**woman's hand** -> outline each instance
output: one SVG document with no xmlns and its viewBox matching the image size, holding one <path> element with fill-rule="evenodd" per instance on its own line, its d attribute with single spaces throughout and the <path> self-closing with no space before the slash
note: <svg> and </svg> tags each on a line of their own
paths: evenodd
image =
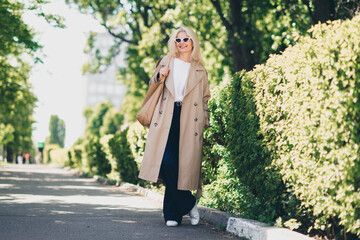
<svg viewBox="0 0 360 240">
<path fill-rule="evenodd" d="M 162 67 L 159 72 L 160 74 L 160 78 L 161 82 L 165 77 L 167 77 L 168 74 L 170 69 L 167 67 Z"/>
</svg>

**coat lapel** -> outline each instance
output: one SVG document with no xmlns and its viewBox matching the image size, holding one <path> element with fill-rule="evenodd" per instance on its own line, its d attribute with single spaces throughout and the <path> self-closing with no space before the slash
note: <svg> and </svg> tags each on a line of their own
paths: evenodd
<svg viewBox="0 0 360 240">
<path fill-rule="evenodd" d="M 188 77 L 186 84 L 185 90 L 184 97 L 198 84 L 201 79 L 198 75 L 197 77 L 198 71 L 204 71 L 205 69 L 201 66 L 193 64 L 191 64 L 191 65 Z"/>
<path fill-rule="evenodd" d="M 173 96 L 175 97 L 174 86 L 173 70 L 174 68 L 174 58 L 172 58 L 170 62 L 169 67 L 170 69 L 169 74 L 166 80 L 165 81 L 165 85 L 168 89 L 172 95 Z M 164 65 L 165 67 L 165 64 Z"/>
</svg>

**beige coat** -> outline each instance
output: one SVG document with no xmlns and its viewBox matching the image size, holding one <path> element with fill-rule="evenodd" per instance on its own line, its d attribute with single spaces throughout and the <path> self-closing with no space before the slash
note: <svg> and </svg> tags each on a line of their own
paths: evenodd
<svg viewBox="0 0 360 240">
<path fill-rule="evenodd" d="M 204 67 L 195 63 L 191 63 L 189 74 L 186 85 L 180 119 L 179 167 L 178 190 L 201 190 L 201 180 L 200 176 L 201 172 L 202 146 L 203 142 L 203 128 L 209 124 L 208 101 L 210 98 L 210 94 L 207 73 Z M 139 175 L 139 178 L 153 182 L 157 182 L 164 153 L 172 120 L 174 105 L 174 81 L 172 72 L 173 66 L 173 58 L 169 64 L 170 71 L 165 83 L 164 90 L 157 104 L 149 130 L 142 164 Z M 166 65 L 167 61 L 166 55 L 157 66 L 149 84 L 153 84 L 160 69 Z"/>
</svg>

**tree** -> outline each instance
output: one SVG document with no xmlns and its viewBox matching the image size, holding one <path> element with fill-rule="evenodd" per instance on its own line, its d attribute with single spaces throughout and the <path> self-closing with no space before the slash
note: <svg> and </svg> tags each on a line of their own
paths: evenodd
<svg viewBox="0 0 360 240">
<path fill-rule="evenodd" d="M 264 63 L 270 54 L 279 53 L 288 46 L 294 44 L 296 40 L 297 33 L 306 33 L 310 26 L 320 20 L 345 18 L 353 16 L 359 8 L 359 4 L 357 0 L 346 1 L 342 0 L 274 0 L 270 1 L 256 0 L 199 0 L 195 2 L 191 0 L 178 1 L 172 0 L 149 0 L 145 1 L 133 0 L 106 0 L 102 1 L 90 0 L 67 0 L 68 4 L 76 5 L 81 12 L 92 14 L 105 28 L 113 38 L 114 43 L 108 54 L 104 54 L 94 47 L 93 42 L 97 33 L 90 33 L 87 50 L 93 57 L 92 62 L 86 65 L 85 71 L 95 72 L 100 71 L 118 54 L 122 45 L 126 43 L 126 67 L 120 69 L 119 79 L 128 89 L 122 106 L 126 121 L 134 121 L 147 89 L 147 85 L 155 64 L 159 57 L 166 52 L 166 44 L 173 28 L 184 24 L 197 30 L 209 75 L 210 82 L 217 85 L 231 74 L 243 69 L 249 70 L 253 68 L 255 64 Z M 326 10 L 325 6 L 329 6 L 330 10 Z M 331 15 L 334 11 L 336 15 Z"/>
<path fill-rule="evenodd" d="M 10 162 L 14 159 L 14 155 L 21 151 L 29 151 L 33 148 L 32 137 L 32 123 L 34 123 L 32 116 L 35 105 L 37 99 L 31 90 L 31 86 L 28 80 L 30 71 L 34 63 L 41 61 L 36 54 L 41 47 L 34 39 L 34 33 L 31 27 L 23 22 L 22 15 L 25 11 L 32 11 L 44 18 L 50 23 L 61 24 L 61 19 L 54 15 L 48 15 L 43 13 L 39 7 L 47 2 L 40 0 L 31 0 L 26 2 L 26 4 L 21 1 L 11 0 L 2 0 L 0 4 L 0 123 L 8 127 L 0 129 L 0 135 L 8 135 L 9 131 L 5 130 L 11 126 L 14 130 L 10 139 L 0 141 L 0 145 L 5 149 L 6 156 Z"/>
<path fill-rule="evenodd" d="M 329 20 L 342 19 L 346 19 L 354 17 L 360 10 L 360 2 L 357 0 L 315 0 L 311 1 L 307 0 L 302 0 L 302 2 L 307 8 L 309 16 L 311 20 L 312 24 L 316 24 L 319 22 L 324 23 Z"/>
<path fill-rule="evenodd" d="M 56 115 L 51 115 L 50 119 L 49 126 L 50 135 L 48 141 L 51 144 L 57 144 L 61 147 L 63 148 L 64 146 L 65 136 L 66 130 L 65 126 L 65 122 Z"/>
</svg>

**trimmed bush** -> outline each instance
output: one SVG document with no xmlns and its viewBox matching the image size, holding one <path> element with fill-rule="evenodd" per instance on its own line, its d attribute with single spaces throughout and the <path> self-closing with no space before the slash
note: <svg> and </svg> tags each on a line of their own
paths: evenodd
<svg viewBox="0 0 360 240">
<path fill-rule="evenodd" d="M 225 146 L 226 132 L 228 119 L 229 117 L 227 105 L 228 103 L 228 90 L 229 88 L 228 83 L 224 83 L 212 92 L 212 97 L 208 104 L 208 109 L 210 113 L 210 128 L 204 130 L 203 152 L 202 171 L 202 180 L 204 185 L 208 184 L 216 180 L 218 173 L 218 164 L 220 160 L 224 158 L 228 159 L 229 153 Z"/>
<path fill-rule="evenodd" d="M 268 149 L 264 151 L 256 150 L 259 154 L 252 157 L 244 156 L 244 161 L 253 164 L 258 164 L 258 160 L 264 157 L 272 161 L 272 167 L 279 168 L 284 181 L 301 201 L 302 206 L 310 209 L 315 219 L 313 224 L 309 230 L 314 229 L 323 230 L 327 236 L 337 237 L 349 231 L 360 236 L 360 159 L 359 155 L 360 133 L 360 15 L 351 20 L 342 22 L 338 21 L 326 24 L 318 25 L 311 29 L 311 36 L 303 37 L 295 46 L 287 48 L 282 55 L 272 55 L 265 65 L 259 65 L 252 72 L 238 74 L 234 81 L 241 81 L 243 87 L 253 92 L 256 106 L 256 115 L 249 118 L 258 118 L 260 138 L 252 138 L 247 145 L 239 146 L 239 154 L 247 155 L 253 141 L 261 149 Z M 247 130 L 238 125 L 239 135 L 234 138 L 229 138 L 231 142 L 237 138 L 249 138 Z M 244 162 L 238 161 L 237 165 L 242 173 L 248 166 Z M 235 103 L 233 111 L 239 110 L 238 116 L 242 114 L 243 105 Z M 243 86 L 249 83 L 253 86 Z"/>
<path fill-rule="evenodd" d="M 105 175 L 111 172 L 111 166 L 104 151 L 103 147 L 98 138 L 94 138 L 89 140 L 85 147 L 87 158 L 88 164 L 90 169 L 90 173 L 95 174 L 97 174 L 101 176 L 107 176 Z"/>
<path fill-rule="evenodd" d="M 60 148 L 53 148 L 49 153 L 51 161 L 51 163 L 54 163 L 63 166 L 67 165 L 69 161 L 68 155 L 68 151 L 66 149 Z"/>
<path fill-rule="evenodd" d="M 83 157 L 82 156 L 83 151 L 82 148 L 81 148 L 77 146 L 75 146 L 74 151 L 73 149 L 75 162 L 76 167 L 80 168 L 81 169 L 83 165 L 82 162 Z"/>
<path fill-rule="evenodd" d="M 110 152 L 116 160 L 116 171 L 119 171 L 121 181 L 129 182 L 136 184 L 138 180 L 138 168 L 131 151 L 130 145 L 127 139 L 127 133 L 130 128 L 126 128 L 126 129 L 114 135 L 108 142 Z"/>
<path fill-rule="evenodd" d="M 248 189 L 253 197 L 253 200 L 247 207 L 246 215 L 264 222 L 272 222 L 278 217 L 284 215 L 284 203 L 288 198 L 285 187 L 283 183 L 277 167 L 271 163 L 277 153 L 269 151 L 264 142 L 264 137 L 263 133 L 260 129 L 259 118 L 256 113 L 256 108 L 254 96 L 254 83 L 247 81 L 243 81 L 241 73 L 234 76 L 234 78 L 229 89 L 229 107 L 226 145 L 230 155 L 229 159 L 230 165 L 239 181 Z"/>
<path fill-rule="evenodd" d="M 138 167 L 139 169 L 140 167 L 143 159 L 145 146 L 147 137 L 148 130 L 142 126 L 139 122 L 136 122 L 129 126 L 129 129 L 127 134 L 127 138 L 130 145 L 131 150 Z"/>
<path fill-rule="evenodd" d="M 213 96 L 209 103 L 210 119 L 210 128 L 205 130 L 203 167 L 202 172 L 204 187 L 204 198 L 200 201 L 205 205 L 246 217 L 270 223 L 275 222 L 276 218 L 284 215 L 286 202 L 289 198 L 278 170 L 271 163 L 270 153 L 263 142 L 264 138 L 260 132 L 259 119 L 256 114 L 255 100 L 253 96 L 253 89 L 254 85 L 249 82 L 242 83 L 242 78 L 237 74 L 231 83 L 226 83 L 218 89 L 212 92 Z"/>
<path fill-rule="evenodd" d="M 52 150 L 58 149 L 62 148 L 57 144 L 45 144 L 43 151 L 43 163 L 46 164 L 50 163 L 52 161 L 51 156 L 50 154 Z"/>
<path fill-rule="evenodd" d="M 101 145 L 102 144 L 104 152 L 106 153 L 106 158 L 108 159 L 112 169 L 110 173 L 108 175 L 107 173 L 107 178 L 115 181 L 119 179 L 120 179 L 120 175 L 118 171 L 117 170 L 117 162 L 116 158 L 112 155 L 110 150 L 109 141 L 115 136 L 112 134 L 111 134 L 103 136 L 100 140 Z"/>
<path fill-rule="evenodd" d="M 74 163 L 71 150 L 68 150 L 67 152 L 68 158 L 68 162 L 65 164 L 71 167 L 74 167 L 75 163 Z"/>
<path fill-rule="evenodd" d="M 245 216 L 249 216 L 248 207 L 246 206 L 251 206 L 253 200 L 253 196 L 251 195 L 249 190 L 241 183 L 237 177 L 235 177 L 231 169 L 227 160 L 223 159 L 218 162 L 217 174 L 215 179 L 211 181 L 211 183 L 203 186 L 203 195 L 199 202 L 203 205 L 221 210 L 236 215 Z"/>
</svg>

